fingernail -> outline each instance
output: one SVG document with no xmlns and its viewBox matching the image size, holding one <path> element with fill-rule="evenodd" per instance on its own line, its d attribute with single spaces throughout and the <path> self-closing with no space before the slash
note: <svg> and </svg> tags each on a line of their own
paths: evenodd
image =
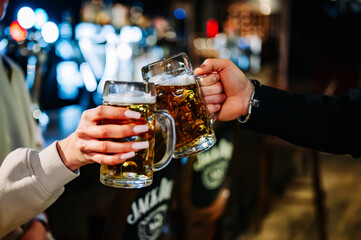
<svg viewBox="0 0 361 240">
<path fill-rule="evenodd" d="M 134 127 L 133 130 L 136 134 L 137 133 L 147 132 L 149 128 L 148 125 L 138 125 Z"/>
<path fill-rule="evenodd" d="M 135 156 L 135 152 L 127 152 L 129 153 L 122 154 L 120 158 L 123 159 L 128 159 Z"/>
<path fill-rule="evenodd" d="M 136 112 L 128 110 L 124 112 L 125 116 L 129 118 L 140 118 L 141 116 L 142 115 L 138 112 Z"/>
<path fill-rule="evenodd" d="M 132 148 L 135 149 L 145 149 L 149 147 L 149 142 L 147 141 L 143 141 L 145 142 L 137 142 L 132 144 Z"/>
</svg>

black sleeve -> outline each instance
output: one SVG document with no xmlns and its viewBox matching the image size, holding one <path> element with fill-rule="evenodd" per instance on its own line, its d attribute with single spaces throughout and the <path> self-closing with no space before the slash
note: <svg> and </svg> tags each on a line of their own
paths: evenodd
<svg viewBox="0 0 361 240">
<path fill-rule="evenodd" d="M 356 90 L 351 90 L 348 95 L 328 96 L 323 96 L 292 93 L 262 85 L 259 90 L 259 96 L 260 104 L 258 108 L 253 109 L 251 117 L 247 123 L 242 125 L 244 128 L 267 134 L 274 135 L 297 145 L 335 154 L 350 154 L 355 158 L 361 156 L 361 86 Z"/>
</svg>

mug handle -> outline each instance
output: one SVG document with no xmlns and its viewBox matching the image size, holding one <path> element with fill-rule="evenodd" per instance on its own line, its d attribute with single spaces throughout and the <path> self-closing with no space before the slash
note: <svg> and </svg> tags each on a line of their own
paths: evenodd
<svg viewBox="0 0 361 240">
<path fill-rule="evenodd" d="M 160 123 L 162 131 L 167 130 L 167 134 L 166 149 L 165 153 L 162 159 L 151 167 L 153 171 L 158 171 L 166 167 L 170 162 L 173 156 L 175 147 L 176 140 L 175 125 L 174 119 L 172 117 L 169 113 L 163 110 L 158 110 L 154 112 L 154 115 L 158 122 Z"/>
</svg>

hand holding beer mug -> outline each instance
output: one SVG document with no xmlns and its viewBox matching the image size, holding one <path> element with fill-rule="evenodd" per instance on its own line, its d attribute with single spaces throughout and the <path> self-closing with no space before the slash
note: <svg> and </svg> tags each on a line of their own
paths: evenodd
<svg viewBox="0 0 361 240">
<path fill-rule="evenodd" d="M 194 75 L 190 61 L 185 53 L 181 53 L 171 57 L 142 67 L 142 76 L 145 81 L 156 84 L 157 98 L 156 106 L 160 109 L 166 109 L 171 115 L 175 121 L 176 125 L 176 143 L 174 157 L 179 158 L 193 155 L 200 152 L 207 150 L 215 144 L 216 140 L 215 134 L 211 127 L 211 117 L 207 111 L 200 93 L 198 82 L 198 77 Z"/>
<path fill-rule="evenodd" d="M 125 188 L 139 188 L 147 186 L 151 184 L 153 179 L 153 171 L 158 171 L 165 167 L 170 161 L 174 153 L 175 141 L 175 126 L 173 118 L 167 112 L 156 110 L 155 107 L 156 98 L 155 93 L 155 85 L 143 82 L 131 82 L 107 81 L 104 86 L 103 101 L 103 105 L 109 105 L 121 107 L 141 113 L 141 118 L 137 119 L 117 120 L 102 120 L 101 124 L 121 124 L 148 125 L 150 131 L 131 137 L 116 139 L 106 139 L 109 140 L 123 142 L 138 142 L 149 141 L 149 148 L 140 150 L 136 152 L 134 157 L 128 159 L 121 164 L 112 166 L 108 165 L 101 165 L 100 174 L 100 180 L 103 184 L 114 187 Z M 166 141 L 167 145 L 164 157 L 159 162 L 154 163 L 155 127 L 156 120 L 161 126 L 161 130 L 165 129 L 167 138 Z"/>
</svg>

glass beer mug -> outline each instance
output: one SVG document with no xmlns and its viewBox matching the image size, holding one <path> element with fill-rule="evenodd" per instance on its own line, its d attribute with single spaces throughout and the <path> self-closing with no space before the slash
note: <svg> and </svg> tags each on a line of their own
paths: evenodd
<svg viewBox="0 0 361 240">
<path fill-rule="evenodd" d="M 166 109 L 171 115 L 175 121 L 176 125 L 176 142 L 174 158 L 179 158 L 193 155 L 206 150 L 213 146 L 216 142 L 216 138 L 213 130 L 211 126 L 212 122 L 211 116 L 207 111 L 205 105 L 201 96 L 198 84 L 198 76 L 194 75 L 191 64 L 188 57 L 184 52 L 150 64 L 142 67 L 141 72 L 144 81 L 156 84 L 157 99 L 156 104 L 158 109 Z"/>
<path fill-rule="evenodd" d="M 125 138 L 113 139 L 107 139 L 109 140 L 122 142 L 133 141 L 149 141 L 149 148 L 140 150 L 136 152 L 134 157 L 127 160 L 121 164 L 112 166 L 108 165 L 101 165 L 100 172 L 100 181 L 107 186 L 122 188 L 139 188 L 147 186 L 151 184 L 153 179 L 153 172 L 163 169 L 171 160 L 174 152 L 175 142 L 175 126 L 173 118 L 166 111 L 160 110 L 156 110 L 155 105 L 156 100 L 155 89 L 155 85 L 142 82 L 134 82 L 106 81 L 103 94 L 103 105 L 109 105 L 126 108 L 130 110 L 140 112 L 142 117 L 138 119 L 114 120 L 102 120 L 101 124 L 130 124 L 139 125 L 148 124 L 149 128 L 149 132 L 138 134 L 140 135 Z M 165 153 L 162 159 L 158 162 L 154 163 L 155 127 L 156 122 L 160 124 L 162 131 L 165 130 L 162 136 L 167 136 L 165 141 L 167 145 Z"/>
</svg>

